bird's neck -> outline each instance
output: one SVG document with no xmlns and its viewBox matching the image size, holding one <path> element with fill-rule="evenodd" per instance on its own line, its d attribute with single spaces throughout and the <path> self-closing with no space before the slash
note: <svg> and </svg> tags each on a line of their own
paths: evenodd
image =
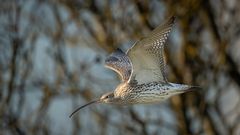
<svg viewBox="0 0 240 135">
<path fill-rule="evenodd" d="M 121 94 L 124 94 L 124 90 L 125 91 L 128 84 L 126 83 L 128 82 L 123 82 L 119 84 L 116 88 L 114 92 L 114 96 L 117 97 L 122 97 L 123 95 Z"/>
</svg>

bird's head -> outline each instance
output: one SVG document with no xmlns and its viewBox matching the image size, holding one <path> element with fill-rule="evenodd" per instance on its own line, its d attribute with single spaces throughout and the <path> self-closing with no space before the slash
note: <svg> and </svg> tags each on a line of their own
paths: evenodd
<svg viewBox="0 0 240 135">
<path fill-rule="evenodd" d="M 114 96 L 114 92 L 111 92 L 107 93 L 101 96 L 100 99 L 94 100 L 82 106 L 81 106 L 78 108 L 73 112 L 71 114 L 69 117 L 71 117 L 77 112 L 81 109 L 89 105 L 96 103 L 113 103 L 117 102 L 118 98 L 115 98 Z"/>
<path fill-rule="evenodd" d="M 115 99 L 116 100 L 114 96 L 114 93 L 112 92 L 108 92 L 110 93 L 107 93 L 101 96 L 100 101 L 100 102 L 105 103 L 114 103 Z"/>
</svg>

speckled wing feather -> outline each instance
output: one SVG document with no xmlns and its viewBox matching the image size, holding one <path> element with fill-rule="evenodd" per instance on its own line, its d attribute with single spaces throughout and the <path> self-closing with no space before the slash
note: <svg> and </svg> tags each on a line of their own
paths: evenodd
<svg viewBox="0 0 240 135">
<path fill-rule="evenodd" d="M 136 42 L 134 46 L 128 50 L 127 55 L 129 56 L 130 60 L 132 63 L 132 74 L 131 74 L 129 82 L 137 82 L 138 84 L 154 82 L 158 82 L 167 83 L 167 79 L 165 73 L 165 64 L 163 55 L 164 53 L 164 45 L 166 41 L 174 23 L 175 17 L 171 17 L 167 22 L 162 25 L 159 26 L 150 33 L 150 35 Z"/>
<path fill-rule="evenodd" d="M 130 61 L 128 57 L 122 50 L 118 49 L 116 51 L 111 54 L 111 55 L 106 58 L 105 62 L 105 66 L 110 69 L 114 70 L 116 72 L 120 75 L 121 79 L 123 82 L 128 81 L 129 77 L 130 77 L 132 68 L 131 65 Z"/>
</svg>

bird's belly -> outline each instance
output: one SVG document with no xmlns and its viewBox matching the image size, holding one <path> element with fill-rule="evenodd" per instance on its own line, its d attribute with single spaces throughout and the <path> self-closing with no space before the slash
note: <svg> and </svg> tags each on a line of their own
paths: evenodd
<svg viewBox="0 0 240 135">
<path fill-rule="evenodd" d="M 151 83 L 138 85 L 127 85 L 123 87 L 122 87 L 116 91 L 115 90 L 115 94 L 118 98 L 119 96 L 125 104 L 143 104 L 160 102 L 170 97 L 171 94 L 169 93 L 170 87 L 167 85 L 162 84 L 155 82 Z"/>
<path fill-rule="evenodd" d="M 166 97 L 152 97 L 144 96 L 146 97 L 142 97 L 135 100 L 135 102 L 140 104 L 144 104 L 147 103 L 145 104 L 151 103 L 155 103 L 160 102 L 168 98 Z"/>
<path fill-rule="evenodd" d="M 155 103 L 160 102 L 168 98 L 169 97 L 167 92 L 163 91 L 165 92 L 160 92 L 159 90 L 154 92 L 152 91 L 147 91 L 139 93 L 134 100 L 135 103 L 142 104 Z"/>
</svg>

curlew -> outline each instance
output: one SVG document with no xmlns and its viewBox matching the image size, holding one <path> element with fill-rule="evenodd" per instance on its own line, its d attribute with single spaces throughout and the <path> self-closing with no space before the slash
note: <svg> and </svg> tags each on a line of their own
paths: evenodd
<svg viewBox="0 0 240 135">
<path fill-rule="evenodd" d="M 174 24 L 175 18 L 171 17 L 168 21 L 154 29 L 148 36 L 141 39 L 134 44 L 126 53 L 118 49 L 109 56 L 105 61 L 105 65 L 119 74 L 121 78 L 122 82 L 118 85 L 114 91 L 107 93 L 103 95 L 98 99 L 90 102 L 76 109 L 70 116 L 71 117 L 78 111 L 83 108 L 91 104 L 96 103 L 104 103 L 122 105 L 140 104 L 151 103 L 155 103 L 160 102 L 172 96 L 186 92 L 192 89 L 198 87 L 184 84 L 180 84 L 168 82 L 165 71 L 164 52 L 164 45 L 167 40 L 172 28 Z"/>
</svg>

